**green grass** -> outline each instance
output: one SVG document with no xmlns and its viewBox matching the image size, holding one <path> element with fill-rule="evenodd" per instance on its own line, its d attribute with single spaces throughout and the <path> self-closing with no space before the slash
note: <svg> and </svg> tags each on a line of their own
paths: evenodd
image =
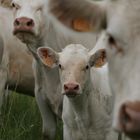
<svg viewBox="0 0 140 140">
<path fill-rule="evenodd" d="M 9 98 L 7 104 L 5 105 L 4 106 L 2 110 L 2 115 L 0 118 L 0 140 L 42 140 L 41 130 L 42 128 L 42 123 L 40 113 L 36 104 L 36 102 L 34 98 L 22 95 L 20 95 L 16 93 L 12 93 Z M 58 128 L 59 127 L 58 131 L 57 138 L 56 140 L 62 140 L 62 125 L 60 121 Z"/>
</svg>

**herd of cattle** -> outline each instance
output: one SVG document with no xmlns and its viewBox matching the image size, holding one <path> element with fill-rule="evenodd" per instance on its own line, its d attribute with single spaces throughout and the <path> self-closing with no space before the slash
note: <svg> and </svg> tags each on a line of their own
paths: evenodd
<svg viewBox="0 0 140 140">
<path fill-rule="evenodd" d="M 35 96 L 41 115 L 43 123 L 43 128 L 42 128 L 44 140 L 55 140 L 57 123 L 57 119 L 62 117 L 63 125 L 63 140 L 139 140 L 140 138 L 140 75 L 140 54 L 140 50 L 139 46 L 140 42 L 140 0 L 110 0 L 98 1 L 76 0 L 0 0 L 0 110 L 3 104 L 6 89 L 13 90 L 31 96 Z"/>
</svg>

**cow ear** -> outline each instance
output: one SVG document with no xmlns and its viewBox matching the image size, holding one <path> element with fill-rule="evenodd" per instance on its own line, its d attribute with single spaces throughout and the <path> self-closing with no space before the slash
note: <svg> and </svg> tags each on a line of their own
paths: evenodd
<svg viewBox="0 0 140 140">
<path fill-rule="evenodd" d="M 93 66 L 97 68 L 99 68 L 106 64 L 107 59 L 106 58 L 106 50 L 105 49 L 101 49 L 97 51 L 97 52 L 90 56 L 90 58 L 89 63 L 91 67 Z"/>
<path fill-rule="evenodd" d="M 42 62 L 49 67 L 52 68 L 58 64 L 59 57 L 58 53 L 57 53 L 52 49 L 48 47 L 41 47 L 37 49 L 37 53 Z"/>
<path fill-rule="evenodd" d="M 82 32 L 94 32 L 98 30 L 100 30 L 106 26 L 106 6 L 105 2 L 92 2 L 85 0 L 50 0 L 49 3 L 48 7 L 50 12 L 63 24 L 68 27 L 75 31 Z"/>
<path fill-rule="evenodd" d="M 0 5 L 1 5 L 8 8 L 12 8 L 11 5 L 12 0 L 0 0 Z"/>
</svg>

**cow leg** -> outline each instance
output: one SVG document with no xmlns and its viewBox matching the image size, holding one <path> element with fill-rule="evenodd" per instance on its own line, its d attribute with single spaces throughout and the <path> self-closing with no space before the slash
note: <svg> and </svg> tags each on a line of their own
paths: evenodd
<svg viewBox="0 0 140 140">
<path fill-rule="evenodd" d="M 64 130 L 63 135 L 64 140 L 73 140 L 72 134 L 71 133 L 67 125 L 65 123 L 63 126 L 63 132 Z"/>
<path fill-rule="evenodd" d="M 5 68 L 1 67 L 0 68 L 0 114 L 1 116 L 1 111 L 4 100 L 5 95 L 4 97 L 5 90 L 5 86 L 7 81 L 7 70 Z"/>
<path fill-rule="evenodd" d="M 46 90 L 45 90 L 46 88 L 44 84 L 44 78 L 43 80 L 44 74 L 43 76 L 44 72 L 42 69 L 42 65 L 41 67 L 40 64 L 35 60 L 33 63 L 33 68 L 35 79 L 35 95 L 37 103 L 39 107 L 39 111 L 40 110 L 43 123 L 43 132 L 44 140 L 55 140 L 56 132 L 57 123 L 56 116 L 51 109 L 49 105 L 49 101 L 47 101 L 46 96 Z"/>
<path fill-rule="evenodd" d="M 46 102 L 47 101 L 43 99 L 43 95 L 41 95 L 45 93 L 40 93 L 36 92 L 35 95 L 37 101 L 38 107 L 39 105 L 39 110 L 40 110 L 43 122 L 43 136 L 44 140 L 54 140 L 56 135 L 56 126 L 57 122 L 56 120 L 56 116 L 52 111 L 50 107 Z"/>
<path fill-rule="evenodd" d="M 7 81 L 8 75 L 8 70 L 7 72 L 8 68 L 8 59 L 9 61 L 7 53 L 4 52 L 4 43 L 2 38 L 0 35 L 0 114 L 1 116 L 2 106 L 3 105 L 5 98 L 4 99 L 5 95 L 5 86 Z"/>
</svg>

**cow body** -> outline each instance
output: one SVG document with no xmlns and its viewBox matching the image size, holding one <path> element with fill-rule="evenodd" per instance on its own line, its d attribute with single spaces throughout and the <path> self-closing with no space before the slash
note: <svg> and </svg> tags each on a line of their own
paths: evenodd
<svg viewBox="0 0 140 140">
<path fill-rule="evenodd" d="M 32 54 L 31 56 L 23 43 L 22 43 L 12 35 L 12 15 L 11 10 L 0 7 L 0 37 L 1 35 L 0 44 L 0 81 L 0 106 L 1 107 L 3 103 L 4 93 L 5 88 L 27 95 L 34 96 L 34 80 L 32 68 Z"/>
<path fill-rule="evenodd" d="M 101 49 L 100 52 L 97 52 L 93 49 L 90 53 L 86 48 L 79 44 L 73 44 L 66 46 L 63 51 L 57 54 L 55 51 L 55 53 L 49 48 L 38 48 L 38 54 L 44 64 L 50 67 L 53 67 L 53 65 L 59 66 L 59 71 L 61 82 L 61 92 L 64 96 L 63 105 L 63 112 L 62 114 L 64 134 L 64 140 L 105 140 L 118 139 L 117 134 L 111 130 L 112 106 L 113 100 L 114 98 L 110 91 L 108 79 L 108 71 L 107 64 L 105 64 L 105 53 L 103 49 Z M 50 65 L 47 60 L 48 59 L 47 55 L 49 55 L 51 60 L 53 57 L 52 63 L 56 64 Z"/>
<path fill-rule="evenodd" d="M 85 45 L 86 47 L 91 48 L 93 47 L 96 41 L 96 37 L 93 35 L 88 35 L 84 37 L 66 36 L 64 32 L 60 30 L 55 26 L 54 25 L 49 18 L 49 16 L 47 10 L 47 1 L 45 0 L 35 0 L 37 1 L 32 0 L 26 2 L 22 0 L 13 0 L 13 4 L 14 17 L 15 17 L 13 34 L 17 37 L 23 42 L 27 44 L 29 51 L 33 54 L 34 58 L 34 64 L 35 87 L 35 94 L 38 105 L 42 116 L 43 122 L 43 132 L 45 139 L 53 140 L 55 138 L 56 126 L 56 120 L 58 117 L 61 118 L 62 108 L 62 99 L 63 97 L 59 95 L 60 91 L 60 79 L 58 73 L 58 68 L 52 70 L 42 64 L 36 53 L 37 48 L 44 45 L 49 46 L 50 46 L 58 51 L 59 51 L 67 45 L 67 44 L 72 43 L 81 43 Z M 89 40 L 93 40 L 91 41 L 89 43 Z"/>
<path fill-rule="evenodd" d="M 70 1 L 66 0 L 62 1 L 51 0 L 49 4 L 50 10 L 63 24 L 71 28 L 76 31 L 88 32 L 92 32 L 99 31 L 105 28 L 107 32 L 106 36 L 106 40 L 103 45 L 105 45 L 107 49 L 107 53 L 109 65 L 109 71 L 110 83 L 112 91 L 116 95 L 114 109 L 113 126 L 117 131 L 123 132 L 133 139 L 139 139 L 140 137 L 140 105 L 140 87 L 138 83 L 140 82 L 140 76 L 139 72 L 140 68 L 139 62 L 140 56 L 139 54 L 140 50 L 139 46 L 140 42 L 139 38 L 140 36 L 139 28 L 140 24 L 140 18 L 138 14 L 140 11 L 140 0 L 107 0 L 100 2 L 93 2 L 93 3 L 86 1 L 76 0 Z M 78 28 L 78 24 L 82 25 Z M 79 7 L 76 5 L 80 5 Z"/>
</svg>

